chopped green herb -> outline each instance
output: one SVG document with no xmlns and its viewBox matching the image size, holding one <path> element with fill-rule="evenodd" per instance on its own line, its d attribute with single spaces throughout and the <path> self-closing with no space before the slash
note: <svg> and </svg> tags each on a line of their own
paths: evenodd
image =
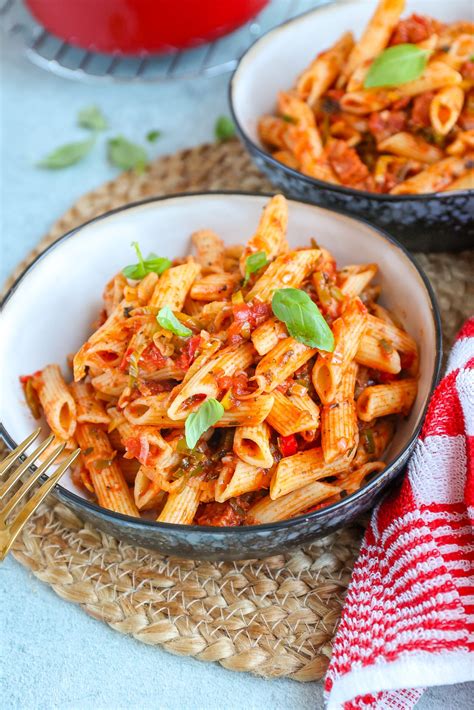
<svg viewBox="0 0 474 710">
<path fill-rule="evenodd" d="M 215 136 L 218 141 L 225 141 L 231 139 L 235 134 L 235 128 L 234 124 L 230 118 L 226 116 L 220 116 L 216 121 L 214 130 L 215 132 Z"/>
<path fill-rule="evenodd" d="M 134 169 L 137 173 L 142 173 L 148 163 L 148 157 L 144 148 L 127 140 L 122 135 L 108 140 L 108 158 L 111 163 L 124 170 Z"/>
<path fill-rule="evenodd" d="M 281 117 L 284 121 L 288 123 L 295 124 L 297 123 L 297 120 L 293 117 L 290 115 L 286 114 L 282 114 Z"/>
<path fill-rule="evenodd" d="M 182 337 L 188 337 L 192 334 L 192 330 L 183 325 L 175 316 L 169 306 L 164 306 L 159 312 L 157 316 L 157 321 L 162 327 L 176 335 Z"/>
<path fill-rule="evenodd" d="M 68 143 L 56 149 L 43 158 L 38 164 L 38 167 L 49 169 L 62 169 L 68 167 L 77 163 L 86 157 L 91 150 L 95 142 L 95 136 L 92 136 L 86 140 Z"/>
<path fill-rule="evenodd" d="M 157 139 L 161 137 L 161 131 L 159 130 L 150 130 L 146 135 L 146 140 L 151 143 L 155 143 Z"/>
<path fill-rule="evenodd" d="M 309 346 L 330 352 L 334 351 L 334 336 L 323 316 L 316 305 L 306 293 L 299 289 L 287 288 L 275 290 L 272 300 L 272 309 L 274 314 L 278 319 L 286 324 L 290 336 Z"/>
<path fill-rule="evenodd" d="M 91 454 L 94 450 L 93 447 L 89 447 L 82 451 L 81 450 L 82 455 L 87 456 Z"/>
<path fill-rule="evenodd" d="M 365 78 L 364 83 L 364 88 L 389 87 L 397 87 L 402 84 L 415 80 L 422 74 L 426 66 L 430 54 L 430 50 L 420 48 L 416 45 L 407 43 L 394 46 L 387 48 L 373 61 Z"/>
<path fill-rule="evenodd" d="M 245 276 L 243 284 L 245 286 L 248 282 L 252 274 L 258 271 L 262 268 L 268 263 L 266 253 L 263 251 L 259 251 L 248 256 L 245 263 Z"/>
<path fill-rule="evenodd" d="M 203 402 L 196 412 L 191 413 L 187 418 L 185 424 L 185 434 L 187 446 L 191 449 L 193 449 L 202 435 L 211 427 L 220 420 L 224 413 L 224 409 L 221 403 L 213 398 L 209 398 Z"/>
<path fill-rule="evenodd" d="M 96 106 L 90 106 L 81 110 L 78 115 L 78 124 L 84 128 L 95 131 L 101 131 L 107 129 L 108 125 L 106 120 L 99 108 Z"/>
<path fill-rule="evenodd" d="M 385 339 L 383 338 L 379 340 L 380 347 L 386 352 L 384 353 L 390 354 L 394 351 L 392 345 Z"/>
<path fill-rule="evenodd" d="M 98 470 L 102 470 L 111 466 L 113 462 L 113 459 L 107 459 L 109 460 L 101 459 L 94 462 L 94 467 Z"/>
<path fill-rule="evenodd" d="M 131 242 L 136 252 L 138 260 L 137 264 L 128 265 L 122 269 L 122 272 L 127 278 L 135 280 L 141 280 L 149 273 L 153 272 L 160 275 L 171 266 L 171 261 L 164 257 L 158 257 L 155 253 L 150 253 L 146 259 L 143 258 L 140 248 L 137 242 Z"/>
<path fill-rule="evenodd" d="M 364 447 L 367 453 L 371 454 L 375 453 L 375 443 L 372 429 L 365 429 L 363 433 L 365 441 L 364 442 Z"/>
</svg>

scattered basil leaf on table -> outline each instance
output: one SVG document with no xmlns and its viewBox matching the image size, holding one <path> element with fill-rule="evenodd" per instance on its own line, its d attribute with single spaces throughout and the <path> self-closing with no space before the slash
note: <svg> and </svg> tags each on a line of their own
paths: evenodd
<svg viewBox="0 0 474 710">
<path fill-rule="evenodd" d="M 146 140 L 151 143 L 155 142 L 161 135 L 161 131 L 157 130 L 150 130 L 146 135 Z"/>
<path fill-rule="evenodd" d="M 122 272 L 127 278 L 135 280 L 141 280 L 149 273 L 153 272 L 160 275 L 171 266 L 171 262 L 168 258 L 160 257 L 153 253 L 150 253 L 146 259 L 143 258 L 138 242 L 131 242 L 136 252 L 138 260 L 137 264 L 128 265 L 122 269 Z"/>
<path fill-rule="evenodd" d="M 165 329 L 180 337 L 187 337 L 192 335 L 192 330 L 183 325 L 176 317 L 169 306 L 162 307 L 157 316 L 158 323 Z"/>
<path fill-rule="evenodd" d="M 258 271 L 262 268 L 268 263 L 265 251 L 259 251 L 248 256 L 245 263 L 245 271 L 244 286 L 248 283 L 250 276 L 254 273 Z"/>
<path fill-rule="evenodd" d="M 111 163 L 124 170 L 134 169 L 138 172 L 143 172 L 148 162 L 148 157 L 144 148 L 127 140 L 122 135 L 108 140 L 108 157 Z"/>
<path fill-rule="evenodd" d="M 371 65 L 364 81 L 364 88 L 389 87 L 396 87 L 400 85 L 417 79 L 423 72 L 426 66 L 430 50 L 420 48 L 414 44 L 400 44 L 386 49 L 379 55 L 375 59 Z"/>
<path fill-rule="evenodd" d="M 81 127 L 95 131 L 101 131 L 107 129 L 108 125 L 106 120 L 99 108 L 96 106 L 89 106 L 81 110 L 78 115 L 78 123 Z"/>
<path fill-rule="evenodd" d="M 235 127 L 233 121 L 229 117 L 225 116 L 221 116 L 216 120 L 215 127 L 215 136 L 218 141 L 225 141 L 231 138 L 235 135 Z"/>
<path fill-rule="evenodd" d="M 77 163 L 87 156 L 94 144 L 95 140 L 95 135 L 86 140 L 69 143 L 59 147 L 47 155 L 38 163 L 38 167 L 49 169 L 60 169 L 68 167 Z"/>
<path fill-rule="evenodd" d="M 286 325 L 290 336 L 308 346 L 330 352 L 334 351 L 334 337 L 332 332 L 317 306 L 311 299 L 307 293 L 299 289 L 290 288 L 276 290 L 272 299 L 272 309 L 275 316 Z"/>
<path fill-rule="evenodd" d="M 187 418 L 185 424 L 185 433 L 186 443 L 189 448 L 193 449 L 202 435 L 211 427 L 220 420 L 224 413 L 224 406 L 214 398 L 209 398 L 203 402 L 196 412 L 191 413 Z"/>
</svg>

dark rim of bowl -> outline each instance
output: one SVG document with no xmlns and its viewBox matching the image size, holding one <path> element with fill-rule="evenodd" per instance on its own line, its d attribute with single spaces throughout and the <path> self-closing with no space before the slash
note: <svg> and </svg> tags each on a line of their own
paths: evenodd
<svg viewBox="0 0 474 710">
<path fill-rule="evenodd" d="M 304 514 L 285 520 L 262 524 L 233 527 L 202 526 L 166 523 L 137 518 L 109 510 L 57 484 L 62 497 L 74 504 L 104 518 L 125 523 L 131 526 L 143 526 L 153 529 L 162 529 L 168 531 L 185 532 L 191 529 L 197 529 L 205 534 L 227 535 L 238 530 L 241 535 L 258 531 L 290 528 L 304 521 L 316 521 L 320 518 L 324 518 L 329 511 L 338 511 L 354 501 L 376 486 L 378 482 L 391 473 L 398 463 L 412 448 L 423 423 L 429 404 L 430 397 L 439 379 L 442 356 L 442 342 L 440 313 L 434 292 L 426 275 L 415 259 L 405 247 L 383 230 L 363 218 L 350 216 L 337 209 L 319 207 L 308 201 L 289 198 L 289 202 L 305 204 L 318 210 L 335 213 L 347 219 L 364 224 L 402 252 L 412 264 L 423 282 L 428 295 L 435 328 L 436 352 L 432 378 L 428 397 L 417 425 L 400 453 L 385 469 L 375 476 L 364 486 L 352 494 L 326 507 L 308 514 Z M 52 243 L 31 262 L 16 279 L 0 303 L 1 309 L 8 302 L 30 270 L 41 260 L 61 243 L 72 237 L 85 227 L 127 210 L 162 201 L 180 199 L 188 197 L 206 197 L 218 195 L 245 197 L 270 198 L 273 194 L 222 190 L 182 193 L 153 197 L 127 204 L 109 211 L 90 220 L 71 230 Z M 9 434 L 4 425 L 0 422 L 0 435 L 11 450 L 18 445 Z"/>
<path fill-rule="evenodd" d="M 271 35 L 279 33 L 287 27 L 305 20 L 307 16 L 335 9 L 340 3 L 329 0 L 323 4 L 309 10 L 274 27 L 256 39 L 241 56 L 229 82 L 228 91 L 228 99 L 231 115 L 239 135 L 251 152 L 255 152 L 274 168 L 283 172 L 292 177 L 300 180 L 311 186 L 354 197 L 360 196 L 380 202 L 388 201 L 393 203 L 414 201 L 419 202 L 435 199 L 439 200 L 455 197 L 464 197 L 474 193 L 474 189 L 467 189 L 456 191 L 451 191 L 402 195 L 383 194 L 337 185 L 314 178 L 292 168 L 277 160 L 261 146 L 253 141 L 243 128 L 237 117 L 237 113 L 234 104 L 234 90 L 236 83 L 239 79 L 238 74 L 242 67 L 243 63 L 260 42 L 268 41 Z"/>
</svg>

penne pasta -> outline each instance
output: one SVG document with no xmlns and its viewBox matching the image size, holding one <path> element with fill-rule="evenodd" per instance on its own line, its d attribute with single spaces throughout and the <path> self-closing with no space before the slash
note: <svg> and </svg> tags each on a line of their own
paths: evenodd
<svg viewBox="0 0 474 710">
<path fill-rule="evenodd" d="M 76 428 L 76 406 L 73 398 L 64 380 L 58 365 L 49 365 L 33 376 L 33 385 L 36 391 L 47 422 L 53 433 L 61 440 L 67 440 L 73 436 Z"/>
<path fill-rule="evenodd" d="M 257 281 L 246 297 L 248 302 L 257 299 L 263 302 L 270 302 L 274 292 L 280 288 L 297 288 L 315 267 L 320 254 L 320 249 L 308 249 L 288 253 L 277 257 L 268 267 L 265 272 Z"/>
<path fill-rule="evenodd" d="M 354 40 L 351 32 L 346 32 L 330 49 L 319 54 L 309 67 L 302 73 L 297 82 L 296 89 L 301 99 L 305 100 L 310 106 L 314 106 L 316 102 L 331 86 L 343 68 L 349 54 L 354 46 Z"/>
<path fill-rule="evenodd" d="M 78 424 L 76 430 L 77 441 L 82 451 L 82 457 L 91 479 L 97 499 L 100 505 L 116 512 L 133 516 L 138 516 L 138 510 L 131 495 L 122 472 L 114 459 L 115 453 L 111 446 L 106 433 L 97 426 L 90 424 Z"/>
<path fill-rule="evenodd" d="M 275 195 L 269 202 L 263 212 L 256 232 L 249 240 L 240 257 L 240 273 L 245 277 L 247 259 L 251 254 L 263 251 L 268 261 L 274 259 L 279 253 L 285 238 L 288 220 L 288 208 L 286 200 L 282 195 Z"/>
<path fill-rule="evenodd" d="M 347 457 L 341 456 L 335 461 L 329 463 L 325 461 L 322 447 L 317 447 L 282 459 L 278 464 L 272 477 L 270 487 L 270 498 L 274 500 L 323 478 L 332 476 L 346 469 L 350 461 Z"/>
<path fill-rule="evenodd" d="M 250 524 L 262 524 L 287 519 L 299 514 L 310 508 L 316 504 L 329 498 L 340 492 L 340 490 L 337 486 L 324 483 L 320 481 L 315 481 L 276 499 L 273 499 L 269 496 L 262 499 L 249 509 L 247 516 Z"/>
<path fill-rule="evenodd" d="M 431 124 L 436 133 L 443 136 L 448 134 L 457 122 L 464 104 L 464 91 L 458 86 L 452 86 L 444 88 L 437 92 L 431 102 L 429 112 Z M 437 159 L 441 159 L 442 154 L 440 150 L 441 156 Z M 431 160 L 425 162 L 436 162 Z M 414 155 L 415 159 L 419 159 Z"/>
<path fill-rule="evenodd" d="M 417 381 L 414 379 L 407 379 L 385 384 L 372 386 L 368 387 L 362 392 L 357 401 L 357 415 L 363 421 L 369 422 L 376 418 L 400 413 L 406 416 L 410 410 L 416 397 L 417 391 Z"/>
<path fill-rule="evenodd" d="M 217 234 L 211 230 L 199 230 L 190 237 L 197 252 L 197 261 L 201 266 L 203 274 L 216 273 L 221 273 L 224 269 L 224 243 Z"/>
<path fill-rule="evenodd" d="M 248 245 L 226 247 L 214 232 L 202 229 L 191 236 L 198 257 L 170 261 L 153 254 L 108 280 L 94 331 L 70 361 L 75 381 L 67 385 L 58 365 L 49 365 L 39 372 L 20 378 L 28 405 L 36 419 L 44 413 L 55 439 L 42 458 L 64 443 L 63 458 L 80 445 L 81 452 L 71 480 L 106 509 L 167 524 L 227 526 L 273 522 L 324 507 L 357 490 L 384 466 L 383 455 L 393 436 L 398 414 L 407 416 L 416 396 L 419 359 L 417 344 L 393 314 L 375 302 L 383 289 L 371 283 L 377 271 L 376 263 L 352 264 L 340 270 L 332 254 L 323 247 L 291 250 L 286 239 L 288 204 L 280 194 L 270 200 Z M 303 132 L 318 115 L 318 102 L 310 119 L 293 93 L 281 96 L 280 105 L 296 117 Z M 355 118 L 355 130 L 363 129 Z"/>
<path fill-rule="evenodd" d="M 333 323 L 333 331 L 335 339 L 335 348 L 331 354 L 320 352 L 318 356 L 312 371 L 312 382 L 323 404 L 330 404 L 334 401 L 339 384 L 345 371 L 354 358 L 359 348 L 360 342 L 367 325 L 367 312 L 360 299 L 355 298 L 347 307 L 340 318 Z"/>
<path fill-rule="evenodd" d="M 235 454 L 244 462 L 259 468 L 270 468 L 274 462 L 270 447 L 270 437 L 271 433 L 270 428 L 264 421 L 258 425 L 254 426 L 240 426 L 236 428 L 233 447 Z"/>
<path fill-rule="evenodd" d="M 343 84 L 352 73 L 361 65 L 365 62 L 374 58 L 387 44 L 405 6 L 405 0 L 381 0 L 378 4 L 360 40 L 354 46 L 345 64 L 342 69 L 340 84 Z"/>
</svg>

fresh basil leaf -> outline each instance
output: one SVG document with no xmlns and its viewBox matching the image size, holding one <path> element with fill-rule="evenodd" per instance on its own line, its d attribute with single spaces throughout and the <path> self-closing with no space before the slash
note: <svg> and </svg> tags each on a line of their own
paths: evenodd
<svg viewBox="0 0 474 710">
<path fill-rule="evenodd" d="M 171 266 L 171 262 L 168 258 L 164 257 L 160 257 L 153 253 L 150 253 L 145 261 L 145 266 L 147 273 L 152 272 L 157 273 L 159 276 Z"/>
<path fill-rule="evenodd" d="M 387 87 L 396 87 L 400 85 L 417 79 L 423 72 L 426 66 L 430 50 L 420 48 L 414 44 L 400 44 L 386 49 L 373 61 L 365 78 L 364 83 L 364 88 Z"/>
<path fill-rule="evenodd" d="M 299 289 L 288 288 L 275 290 L 272 300 L 272 309 L 275 316 L 286 325 L 290 336 L 311 347 L 330 352 L 334 351 L 334 336 L 323 316 L 316 305 L 306 293 Z"/>
<path fill-rule="evenodd" d="M 188 337 L 192 335 L 192 331 L 180 322 L 173 313 L 169 306 L 163 306 L 160 310 L 157 316 L 157 322 L 165 329 L 181 337 Z"/>
<path fill-rule="evenodd" d="M 134 169 L 137 172 L 142 173 L 148 163 L 148 157 L 144 148 L 127 140 L 122 135 L 108 140 L 108 157 L 111 163 L 124 170 Z"/>
<path fill-rule="evenodd" d="M 471 54 L 469 58 L 470 63 L 471 62 L 474 62 L 474 54 Z"/>
<path fill-rule="evenodd" d="M 211 427 L 220 420 L 224 413 L 224 406 L 214 398 L 208 398 L 198 409 L 197 411 L 190 414 L 187 418 L 185 424 L 185 433 L 186 443 L 189 448 L 193 449 L 202 435 Z"/>
<path fill-rule="evenodd" d="M 90 106 L 81 110 L 78 115 L 78 123 L 81 127 L 95 131 L 101 131 L 107 129 L 108 125 L 106 120 L 99 108 L 96 106 Z"/>
<path fill-rule="evenodd" d="M 137 264 L 128 265 L 122 269 L 122 272 L 127 278 L 135 280 L 142 280 L 148 273 L 153 272 L 160 275 L 171 266 L 171 261 L 164 257 L 158 257 L 155 253 L 150 253 L 146 260 L 143 257 L 140 248 L 137 242 L 131 242 L 136 252 L 138 260 Z"/>
<path fill-rule="evenodd" d="M 57 148 L 46 156 L 38 163 L 38 167 L 49 169 L 62 169 L 75 164 L 85 158 L 91 150 L 95 141 L 95 135 L 86 140 L 69 143 Z"/>
<path fill-rule="evenodd" d="M 151 143 L 154 143 L 161 135 L 161 131 L 159 130 L 150 130 L 146 135 L 146 140 Z"/>
<path fill-rule="evenodd" d="M 214 130 L 215 132 L 215 136 L 218 141 L 225 141 L 231 139 L 235 134 L 235 128 L 234 124 L 230 118 L 226 116 L 220 116 L 216 121 Z"/>
<path fill-rule="evenodd" d="M 245 273 L 244 284 L 245 286 L 248 282 L 251 274 L 255 273 L 265 266 L 268 262 L 266 254 L 264 251 L 259 251 L 248 256 L 245 263 Z"/>
</svg>

